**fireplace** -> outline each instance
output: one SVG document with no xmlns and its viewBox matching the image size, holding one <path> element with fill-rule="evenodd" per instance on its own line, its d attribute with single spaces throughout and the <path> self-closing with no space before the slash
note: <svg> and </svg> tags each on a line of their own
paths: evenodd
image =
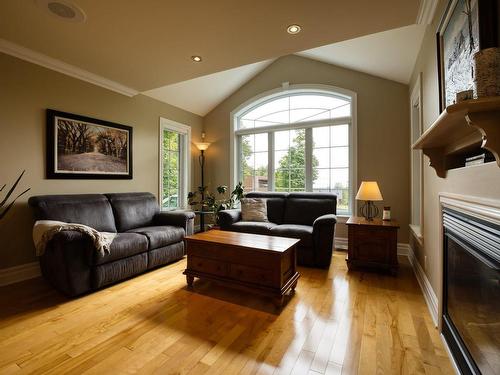
<svg viewBox="0 0 500 375">
<path fill-rule="evenodd" d="M 443 289 L 442 312 L 442 333 L 460 371 L 464 374 L 500 374 L 500 225 L 474 217 L 454 209 L 443 207 L 443 224 L 444 228 L 443 245 Z"/>
</svg>

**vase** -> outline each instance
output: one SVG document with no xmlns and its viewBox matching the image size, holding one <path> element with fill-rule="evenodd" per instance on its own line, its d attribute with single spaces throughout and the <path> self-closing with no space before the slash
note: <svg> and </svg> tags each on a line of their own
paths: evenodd
<svg viewBox="0 0 500 375">
<path fill-rule="evenodd" d="M 474 79 L 475 91 L 478 98 L 496 96 L 500 96 L 500 48 L 496 47 L 492 48 L 488 48 L 480 51 L 474 54 Z"/>
</svg>

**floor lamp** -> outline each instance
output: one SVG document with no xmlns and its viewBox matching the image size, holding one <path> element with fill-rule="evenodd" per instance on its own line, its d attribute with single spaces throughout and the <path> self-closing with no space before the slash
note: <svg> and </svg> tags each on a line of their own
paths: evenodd
<svg viewBox="0 0 500 375">
<path fill-rule="evenodd" d="M 202 203 L 200 217 L 200 227 L 201 231 L 204 231 L 204 212 L 203 214 L 204 208 L 205 191 L 204 174 L 205 154 L 204 156 L 205 149 L 206 151 L 210 144 L 211 143 L 205 142 L 200 142 L 195 144 L 200 151 L 199 162 L 201 169 L 201 201 Z M 205 135 L 206 134 L 202 133 L 202 141 L 204 141 Z"/>
</svg>

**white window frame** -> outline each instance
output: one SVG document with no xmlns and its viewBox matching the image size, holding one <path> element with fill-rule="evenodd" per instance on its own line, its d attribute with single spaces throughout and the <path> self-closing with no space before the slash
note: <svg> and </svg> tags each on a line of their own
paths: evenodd
<svg viewBox="0 0 500 375">
<path fill-rule="evenodd" d="M 180 140 L 180 177 L 179 179 L 180 183 L 180 196 L 178 199 L 179 209 L 186 209 L 188 206 L 187 197 L 191 184 L 191 167 L 190 163 L 191 159 L 191 151 L 190 147 L 191 143 L 191 127 L 187 125 L 179 123 L 175 121 L 160 117 L 159 134 L 159 189 L 158 198 L 161 209 L 163 209 L 162 205 L 163 197 L 163 163 L 164 157 L 163 144 L 163 132 L 166 130 L 175 132 L 181 135 Z"/>
<path fill-rule="evenodd" d="M 284 82 L 281 87 L 267 91 L 251 98 L 240 105 L 230 113 L 230 185 L 232 190 L 238 182 L 238 176 L 239 156 L 237 139 L 240 135 L 263 133 L 275 130 L 305 129 L 322 126 L 349 124 L 349 155 L 350 203 L 349 201 L 350 212 L 339 214 L 338 217 L 348 217 L 358 211 L 356 202 L 354 198 L 357 187 L 357 96 L 356 92 L 346 89 L 330 85 L 312 84 L 303 84 L 289 85 L 288 82 Z M 244 129 L 237 129 L 239 118 L 252 108 L 266 103 L 282 96 L 291 95 L 299 95 L 305 93 L 313 93 L 324 94 L 349 100 L 351 103 L 351 116 L 347 117 L 289 124 L 277 125 L 256 128 Z M 269 186 L 273 186 L 273 181 L 274 176 L 268 176 L 269 180 L 268 182 Z M 271 148 L 272 143 L 268 144 Z"/>
<path fill-rule="evenodd" d="M 423 155 L 422 150 L 415 150 L 412 148 L 413 138 L 415 128 L 417 128 L 419 136 L 423 134 L 422 81 L 422 74 L 420 71 L 410 96 L 410 160 L 411 182 L 411 204 L 410 229 L 416 240 L 423 246 L 424 210 L 423 198 L 424 194 L 424 186 L 423 182 L 424 178 L 423 173 Z M 417 224 L 413 223 L 414 211 L 416 205 L 419 205 L 419 223 Z M 420 172 L 417 177 L 414 168 L 414 158 L 416 154 L 420 165 Z M 413 108 L 418 107 L 419 119 L 418 123 L 416 125 L 413 116 Z M 417 198 L 414 187 L 415 179 L 418 178 L 420 194 Z"/>
</svg>

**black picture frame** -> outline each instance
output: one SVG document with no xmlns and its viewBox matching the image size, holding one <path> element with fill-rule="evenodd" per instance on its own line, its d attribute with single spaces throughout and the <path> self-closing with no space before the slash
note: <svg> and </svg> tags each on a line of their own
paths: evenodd
<svg viewBox="0 0 500 375">
<path fill-rule="evenodd" d="M 446 101 L 446 84 L 444 64 L 445 55 L 444 48 L 446 42 L 442 37 L 447 28 L 453 13 L 458 5 L 465 1 L 471 1 L 476 4 L 476 13 L 472 16 L 477 18 L 477 50 L 493 47 L 498 47 L 500 35 L 500 30 L 498 21 L 499 15 L 499 8 L 497 0 L 449 0 L 446 8 L 440 21 L 436 35 L 437 57 L 438 78 L 439 98 L 439 106 L 441 113 L 450 103 Z M 468 63 L 470 64 L 471 74 L 473 74 L 472 59 Z"/>
<path fill-rule="evenodd" d="M 46 109 L 46 179 L 133 179 L 133 160 L 132 156 L 133 136 L 133 127 L 103 120 L 51 109 Z M 89 164 L 98 165 L 98 170 L 94 167 L 88 167 Z M 67 151 L 69 147 L 73 148 L 68 152 Z"/>
</svg>

